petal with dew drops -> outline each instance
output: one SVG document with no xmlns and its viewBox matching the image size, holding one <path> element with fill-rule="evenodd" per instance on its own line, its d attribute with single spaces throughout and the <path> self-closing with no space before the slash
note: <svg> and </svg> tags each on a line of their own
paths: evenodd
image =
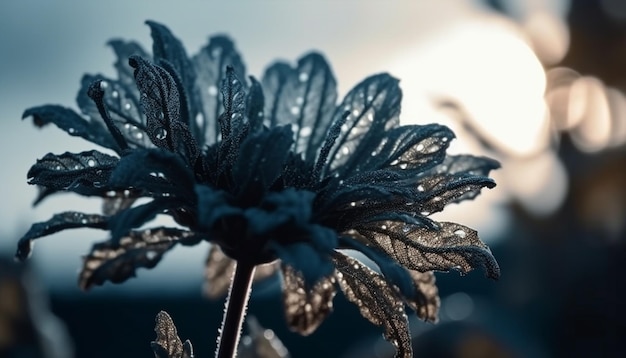
<svg viewBox="0 0 626 358">
<path fill-rule="evenodd" d="M 401 222 L 394 222 L 388 221 L 369 224 L 362 226 L 356 229 L 368 242 L 382 250 L 410 270 L 424 271 L 445 271 L 456 270 L 464 274 L 476 268 L 483 268 L 488 278 L 499 279 L 500 269 L 488 246 L 479 239 L 476 231 L 459 224 L 448 222 L 439 222 L 436 229 L 419 226 L 414 226 Z"/>
<path fill-rule="evenodd" d="M 190 231 L 178 229 L 161 227 L 139 231 L 133 231 L 120 239 L 118 246 L 110 241 L 106 241 L 94 244 L 90 252 L 83 260 L 83 266 L 79 276 L 79 286 L 85 291 L 95 285 L 101 285 L 107 281 L 115 283 L 123 282 L 134 276 L 137 269 L 141 267 L 146 268 L 153 268 L 161 259 L 164 253 L 168 251 L 183 239 L 193 235 Z"/>
<path fill-rule="evenodd" d="M 438 316 L 440 305 L 440 300 L 436 283 L 436 279 L 433 271 L 421 272 L 413 270 L 409 270 L 409 274 L 413 280 L 417 292 L 414 298 L 405 300 L 409 307 L 414 310 L 419 318 L 427 322 L 436 323 L 438 322 Z"/>
<path fill-rule="evenodd" d="M 283 279 L 283 300 L 287 322 L 290 329 L 303 335 L 308 335 L 314 332 L 318 327 L 332 311 L 333 307 L 332 301 L 336 293 L 335 283 L 336 281 L 332 275 L 320 278 L 316 283 L 309 285 L 305 284 L 304 276 L 291 266 L 283 264 L 281 268 Z"/>
<path fill-rule="evenodd" d="M 56 233 L 66 229 L 81 228 L 89 228 L 106 229 L 108 224 L 108 217 L 96 214 L 88 214 L 72 211 L 56 214 L 50 219 L 46 221 L 33 224 L 29 230 L 18 242 L 18 249 L 16 253 L 16 258 L 22 261 L 26 259 L 32 251 L 33 241 L 38 238 Z"/>
<path fill-rule="evenodd" d="M 383 327 L 385 339 L 393 344 L 396 349 L 395 358 L 412 358 L 411 336 L 409 330 L 408 319 L 405 313 L 404 303 L 396 288 L 391 285 L 380 275 L 362 264 L 357 260 L 336 252 L 334 258 L 336 269 L 336 277 L 340 287 L 348 300 L 358 306 L 361 315 L 375 325 Z"/>
</svg>

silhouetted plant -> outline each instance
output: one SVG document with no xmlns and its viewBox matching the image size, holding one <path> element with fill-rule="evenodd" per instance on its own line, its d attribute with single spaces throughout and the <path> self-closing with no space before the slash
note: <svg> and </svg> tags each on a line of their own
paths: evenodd
<svg viewBox="0 0 626 358">
<path fill-rule="evenodd" d="M 182 44 L 165 26 L 149 21 L 154 43 L 152 59 L 136 42 L 110 41 L 117 56 L 117 80 L 98 75 L 85 75 L 77 100 L 84 116 L 62 106 L 48 105 L 27 109 L 23 117 L 32 116 L 37 127 L 51 123 L 71 134 L 117 152 L 117 156 L 94 151 L 45 155 L 28 172 L 29 183 L 42 187 L 36 202 L 62 190 L 105 199 L 103 215 L 68 211 L 33 226 L 20 241 L 16 257 L 23 259 L 29 255 L 34 239 L 67 229 L 87 227 L 108 231 L 109 240 L 95 244 L 84 260 L 78 283 L 84 289 L 106 282 L 124 282 L 140 267 L 153 268 L 166 252 L 178 244 L 193 245 L 205 240 L 212 244 L 207 266 L 228 268 L 236 262 L 218 349 L 219 358 L 234 355 L 255 267 L 275 261 L 282 275 L 285 312 L 290 329 L 306 335 L 314 331 L 331 311 L 337 286 L 371 323 L 383 327 L 384 335 L 396 348 L 398 357 L 412 356 L 405 304 L 426 321 L 436 321 L 439 302 L 433 270 L 466 272 L 481 266 L 492 279 L 499 276 L 498 264 L 474 230 L 456 223 L 433 221 L 429 216 L 451 203 L 474 198 L 482 188 L 496 186 L 487 174 L 499 164 L 492 159 L 462 155 L 445 155 L 454 134 L 446 127 L 437 124 L 399 126 L 401 92 L 397 80 L 386 74 L 372 75 L 356 86 L 337 105 L 336 80 L 322 55 L 313 52 L 299 59 L 296 68 L 278 62 L 267 69 L 261 82 L 245 76 L 245 68 L 230 39 L 217 35 L 195 56 L 188 58 Z M 180 227 L 159 227 L 137 230 L 161 214 L 172 216 Z M 344 248 L 359 251 L 376 263 L 380 273 L 342 252 Z M 150 202 L 134 203 L 138 198 L 150 198 Z"/>
</svg>

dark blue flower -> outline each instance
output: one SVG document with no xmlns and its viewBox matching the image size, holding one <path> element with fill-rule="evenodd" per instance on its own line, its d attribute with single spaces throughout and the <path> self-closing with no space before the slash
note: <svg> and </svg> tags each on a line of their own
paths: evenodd
<svg viewBox="0 0 626 358">
<path fill-rule="evenodd" d="M 446 155 L 446 150 L 454 135 L 448 128 L 437 124 L 399 126 L 401 92 L 396 79 L 386 74 L 372 75 L 354 87 L 338 104 L 335 79 L 323 56 L 314 52 L 301 57 L 295 67 L 278 62 L 267 69 L 261 81 L 246 77 L 243 63 L 229 38 L 214 36 L 200 52 L 189 59 L 182 45 L 165 26 L 149 21 L 154 42 L 152 58 L 134 42 L 110 41 L 117 56 L 117 80 L 98 75 L 85 75 L 77 100 L 82 116 L 65 107 L 49 105 L 28 109 L 23 116 L 32 116 L 39 127 L 49 123 L 115 152 L 116 156 L 93 151 L 45 155 L 28 172 L 29 182 L 42 188 L 36 202 L 61 190 L 105 198 L 103 214 L 59 213 L 47 222 L 34 224 L 20 241 L 17 257 L 22 259 L 28 256 L 34 239 L 70 228 L 89 227 L 108 231 L 109 239 L 95 245 L 85 259 L 78 284 L 85 289 L 108 281 L 121 282 L 134 275 L 136 268 L 156 266 L 163 254 L 178 244 L 193 245 L 203 240 L 213 243 L 207 264 L 207 277 L 223 280 L 210 293 L 219 294 L 229 271 L 235 261 L 252 265 L 273 264 L 264 273 L 278 267 L 282 273 L 286 317 L 291 328 L 305 335 L 314 331 L 332 309 L 332 300 L 338 286 L 370 322 L 383 327 L 385 336 L 397 349 L 397 356 L 411 357 L 410 338 L 404 307 L 408 304 L 423 320 L 436 321 L 439 301 L 432 271 L 468 271 L 481 266 L 492 279 L 499 276 L 498 264 L 474 230 L 459 224 L 433 221 L 429 216 L 451 203 L 474 198 L 482 188 L 496 186 L 487 174 L 499 164 L 489 158 Z M 160 214 L 172 216 L 180 227 L 159 227 L 137 230 Z M 357 250 L 376 263 L 376 272 L 342 250 Z M 150 198 L 149 202 L 135 203 L 137 198 Z"/>
</svg>

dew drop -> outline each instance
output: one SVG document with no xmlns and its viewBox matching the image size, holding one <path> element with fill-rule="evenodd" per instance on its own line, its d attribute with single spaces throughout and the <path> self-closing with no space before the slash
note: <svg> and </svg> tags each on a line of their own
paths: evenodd
<svg viewBox="0 0 626 358">
<path fill-rule="evenodd" d="M 358 116 L 360 113 L 361 112 L 357 109 L 354 109 L 352 112 L 353 116 Z"/>
<path fill-rule="evenodd" d="M 419 192 L 423 192 L 425 190 L 424 186 L 420 184 L 421 185 L 418 185 L 417 189 Z"/>
<path fill-rule="evenodd" d="M 356 206 L 356 202 L 351 202 L 350 205 L 351 207 L 355 207 Z"/>
<path fill-rule="evenodd" d="M 84 218 L 82 219 L 81 220 L 81 224 L 87 224 L 88 222 L 89 221 L 85 218 Z"/>
<path fill-rule="evenodd" d="M 95 160 L 91 159 L 89 159 L 87 163 L 89 167 L 91 167 L 95 166 L 96 163 Z"/>
<path fill-rule="evenodd" d="M 203 127 L 202 126 L 204 122 L 204 115 L 202 113 L 198 113 L 195 118 L 196 123 L 199 127 Z"/>
<path fill-rule="evenodd" d="M 408 163 L 403 163 L 398 166 L 402 169 L 406 169 L 408 165 L 406 164 Z"/>
<path fill-rule="evenodd" d="M 124 105 L 124 109 L 126 110 L 130 110 L 131 108 L 131 104 L 129 103 L 125 103 Z"/>
<path fill-rule="evenodd" d="M 430 212 L 428 211 L 422 211 L 420 214 L 424 216 L 426 216 L 430 215 Z"/>
<path fill-rule="evenodd" d="M 115 90 L 112 92 L 112 97 L 114 98 L 118 98 L 119 96 L 119 92 Z"/>
<path fill-rule="evenodd" d="M 381 224 L 381 229 L 386 230 L 387 228 L 387 226 L 383 224 L 382 226 Z"/>
<path fill-rule="evenodd" d="M 232 85 L 236 85 L 238 82 L 238 80 L 237 79 L 233 79 L 231 82 Z M 237 94 L 238 93 L 234 94 L 237 95 Z"/>
<path fill-rule="evenodd" d="M 465 238 L 467 234 L 466 233 L 464 230 L 459 229 L 455 231 L 454 230 L 454 234 L 459 237 L 461 238 Z"/>
<path fill-rule="evenodd" d="M 350 154 L 350 148 L 346 146 L 344 146 L 343 148 L 342 146 L 341 152 L 343 155 L 347 155 Z"/>
<path fill-rule="evenodd" d="M 211 85 L 211 86 L 208 87 L 208 94 L 212 96 L 216 96 L 218 94 L 218 90 L 216 86 Z"/>
<path fill-rule="evenodd" d="M 448 141 L 450 139 L 447 137 L 443 137 L 442 140 L 444 143 Z"/>
<path fill-rule="evenodd" d="M 166 129 L 162 128 L 159 128 L 155 136 L 157 140 L 164 140 L 168 134 Z"/>
<path fill-rule="evenodd" d="M 116 192 L 112 190 L 111 191 L 107 191 L 106 195 L 109 197 L 114 197 L 116 194 Z"/>
<path fill-rule="evenodd" d="M 307 127 L 303 127 L 300 131 L 300 136 L 305 137 L 307 137 L 311 135 L 312 131 L 311 127 L 305 126 Z"/>
<path fill-rule="evenodd" d="M 372 95 L 368 95 L 367 97 L 367 101 L 370 102 L 373 100 L 373 96 Z"/>
<path fill-rule="evenodd" d="M 221 48 L 217 47 L 215 48 L 211 51 L 211 54 L 214 59 L 215 58 L 221 55 L 222 51 Z"/>
<path fill-rule="evenodd" d="M 425 148 L 423 144 L 420 143 L 416 148 L 419 152 L 420 151 L 424 150 L 424 148 Z"/>
<path fill-rule="evenodd" d="M 308 80 L 309 79 L 309 75 L 305 72 L 301 72 L 298 77 L 300 82 L 304 82 Z"/>
<path fill-rule="evenodd" d="M 156 258 L 157 254 L 156 252 L 151 250 L 152 251 L 147 251 L 145 255 L 146 255 L 146 258 L 150 261 L 154 260 Z"/>
<path fill-rule="evenodd" d="M 371 154 L 371 156 L 376 156 L 377 154 L 377 152 L 376 151 L 372 151 Z"/>
<path fill-rule="evenodd" d="M 68 128 L 68 132 L 69 134 L 73 134 L 77 131 L 73 128 Z"/>
<path fill-rule="evenodd" d="M 292 106 L 290 110 L 291 114 L 296 115 L 297 115 L 301 112 L 300 111 L 299 107 L 296 106 Z"/>
<path fill-rule="evenodd" d="M 100 84 L 100 89 L 102 90 L 106 90 L 104 89 L 108 88 L 108 84 L 109 85 L 107 81 L 101 81 Z"/>
<path fill-rule="evenodd" d="M 303 97 L 297 97 L 296 100 L 296 104 L 301 105 L 304 101 Z"/>
<path fill-rule="evenodd" d="M 360 268 L 358 264 L 355 263 L 353 266 L 354 269 L 357 270 Z"/>
<path fill-rule="evenodd" d="M 63 168 L 59 165 L 58 164 L 55 168 L 55 170 L 60 170 Z"/>
<path fill-rule="evenodd" d="M 375 121 L 374 120 L 374 114 L 370 112 L 370 113 L 367 114 L 367 120 L 371 122 Z"/>
</svg>

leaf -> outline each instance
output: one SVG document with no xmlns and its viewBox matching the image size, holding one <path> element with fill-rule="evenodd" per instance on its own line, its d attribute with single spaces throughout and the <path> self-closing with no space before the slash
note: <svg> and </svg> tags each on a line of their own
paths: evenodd
<svg viewBox="0 0 626 358">
<path fill-rule="evenodd" d="M 379 144 L 381 139 L 381 134 L 399 125 L 400 102 L 402 97 L 398 84 L 398 80 L 386 74 L 379 74 L 367 78 L 351 90 L 346 96 L 335 112 L 332 122 L 337 122 L 346 112 L 350 114 L 341 128 L 341 132 L 330 153 L 325 173 L 332 170 L 341 176 L 346 174 L 355 172 L 363 158 L 370 156 Z"/>
<path fill-rule="evenodd" d="M 313 162 L 330 126 L 337 99 L 336 82 L 328 63 L 320 53 L 311 53 L 298 59 L 298 64 L 295 69 L 283 64 L 276 64 L 268 69 L 263 78 L 264 92 L 268 99 L 266 106 L 266 112 L 270 115 L 268 119 L 272 126 L 290 124 L 295 135 L 295 152 L 304 153 L 305 160 Z"/>
<path fill-rule="evenodd" d="M 333 306 L 332 301 L 336 293 L 335 284 L 335 279 L 332 275 L 324 277 L 319 280 L 311 287 L 305 284 L 305 280 L 303 275 L 291 266 L 283 264 L 281 270 L 283 277 L 283 300 L 287 322 L 290 329 L 303 335 L 308 335 L 314 332 L 318 327 L 332 311 Z"/>
<path fill-rule="evenodd" d="M 196 141 L 189 130 L 188 126 L 181 117 L 181 101 L 180 94 L 175 81 L 168 71 L 137 56 L 130 56 L 129 65 L 135 69 L 134 75 L 136 80 L 137 86 L 141 93 L 140 103 L 146 118 L 146 132 L 152 142 L 157 146 L 179 154 L 193 167 L 199 154 Z"/>
<path fill-rule="evenodd" d="M 235 267 L 235 261 L 224 254 L 217 244 L 212 244 L 209 250 L 209 253 L 205 262 L 204 278 L 205 280 L 203 290 L 204 295 L 212 299 L 217 299 L 225 296 L 228 291 Z M 257 265 L 254 274 L 254 282 L 261 281 L 274 275 L 279 267 L 278 260 L 274 262 L 262 265 Z"/>
<path fill-rule="evenodd" d="M 401 222 L 378 222 L 380 223 L 360 226 L 355 229 L 371 244 L 382 250 L 408 269 L 422 272 L 431 271 L 449 271 L 453 269 L 465 274 L 475 268 L 482 267 L 486 272 L 487 277 L 497 279 L 500 274 L 499 266 L 487 246 L 479 239 L 476 231 L 459 224 L 447 222 L 438 222 L 438 229 L 407 225 Z"/>
<path fill-rule="evenodd" d="M 15 257 L 21 261 L 25 260 L 30 255 L 34 242 L 32 240 L 45 236 L 67 229 L 87 227 L 88 228 L 107 229 L 108 217 L 96 214 L 87 214 L 79 212 L 69 211 L 56 214 L 50 219 L 44 222 L 40 222 L 33 224 L 29 230 L 18 242 L 18 247 Z"/>
<path fill-rule="evenodd" d="M 217 142 L 218 137 L 220 130 L 218 119 L 223 110 L 222 98 L 219 93 L 228 66 L 232 67 L 237 78 L 242 79 L 246 79 L 246 70 L 239 54 L 235 48 L 234 44 L 227 36 L 214 36 L 209 39 L 209 43 L 201 49 L 199 53 L 192 57 L 192 61 L 197 75 L 195 80 L 196 86 L 200 94 L 202 105 L 202 111 L 197 113 L 192 113 L 199 125 L 200 133 L 205 136 L 205 143 L 211 144 Z M 241 83 L 245 90 L 246 85 L 243 80 Z"/>
<path fill-rule="evenodd" d="M 125 281 L 129 278 L 135 276 L 135 272 L 139 267 L 152 268 L 158 264 L 164 253 L 170 250 L 181 240 L 193 235 L 190 231 L 178 229 L 162 227 L 140 231 L 132 231 L 120 238 L 118 244 L 110 240 L 94 244 L 90 252 L 83 260 L 83 266 L 79 276 L 79 286 L 84 290 L 88 290 L 94 285 L 101 285 L 107 281 L 118 283 Z"/>
<path fill-rule="evenodd" d="M 156 341 L 151 342 L 151 348 L 153 349 L 156 358 L 193 358 L 194 356 L 191 342 L 187 339 L 183 344 L 178 336 L 177 330 L 170 316 L 165 311 L 161 311 L 157 314 L 156 319 L 155 332 L 157 335 Z"/>
<path fill-rule="evenodd" d="M 419 318 L 427 322 L 436 323 L 438 322 L 438 314 L 440 306 L 440 300 L 434 272 L 431 271 L 421 272 L 410 269 L 409 273 L 412 278 L 416 288 L 417 292 L 414 299 L 406 299 L 406 303 L 414 310 Z"/>
<path fill-rule="evenodd" d="M 361 315 L 375 325 L 383 327 L 385 339 L 393 344 L 396 349 L 395 357 L 412 358 L 412 348 L 407 316 L 404 311 L 404 303 L 397 290 L 386 282 L 384 278 L 358 261 L 337 252 L 334 257 L 337 272 L 336 277 L 340 287 L 349 301 L 355 304 L 359 308 Z"/>
<path fill-rule="evenodd" d="M 94 150 L 80 153 L 71 153 L 67 152 L 61 155 L 47 154 L 41 159 L 37 160 L 36 164 L 31 167 L 27 174 L 29 180 L 29 184 L 43 186 L 47 188 L 45 195 L 49 195 L 53 191 L 63 190 L 76 192 L 82 195 L 102 195 L 108 190 L 107 183 L 112 172 L 119 160 L 117 157 L 110 156 Z"/>
<path fill-rule="evenodd" d="M 101 121 L 92 120 L 87 120 L 82 117 L 72 110 L 58 105 L 44 105 L 27 109 L 22 115 L 22 119 L 32 116 L 34 124 L 38 127 L 43 127 L 52 123 L 72 136 L 78 136 L 103 147 L 115 150 L 119 148 Z"/>
<path fill-rule="evenodd" d="M 192 190 L 195 182 L 192 172 L 178 155 L 165 150 L 155 148 L 153 149 L 137 149 L 122 157 L 110 177 L 109 184 L 113 189 L 120 189 L 133 188 L 149 194 L 154 197 L 167 196 L 173 196 L 191 202 L 195 201 L 195 194 Z"/>
</svg>

